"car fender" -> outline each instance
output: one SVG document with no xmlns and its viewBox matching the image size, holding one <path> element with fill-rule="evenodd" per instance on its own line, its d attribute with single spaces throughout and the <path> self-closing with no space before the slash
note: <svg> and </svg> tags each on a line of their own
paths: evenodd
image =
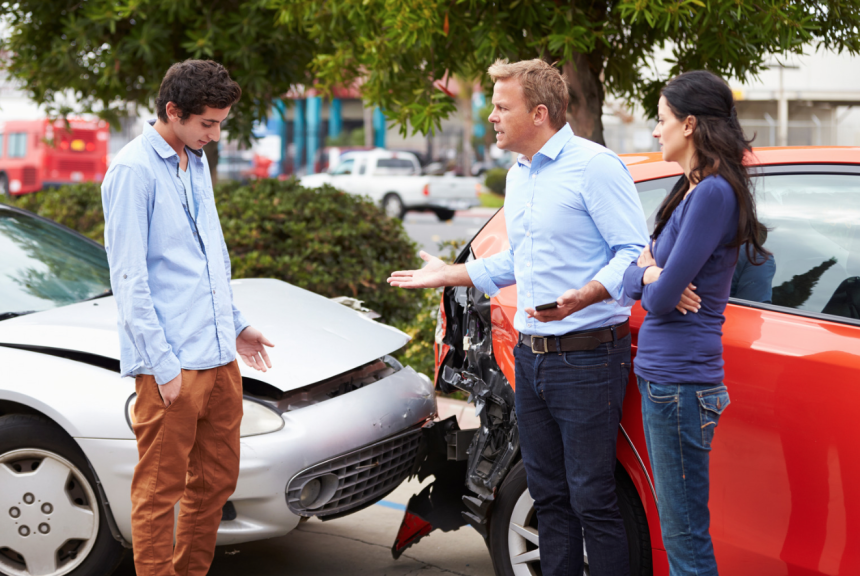
<svg viewBox="0 0 860 576">
<path fill-rule="evenodd" d="M 18 403 L 38 411 L 58 424 L 73 438 L 92 438 L 135 439 L 125 417 L 126 401 L 134 391 L 134 380 L 130 378 L 121 379 L 118 373 L 85 363 L 38 352 L 7 347 L 0 345 L 0 363 L 3 367 L 4 376 L 0 385 L 0 400 Z"/>
</svg>

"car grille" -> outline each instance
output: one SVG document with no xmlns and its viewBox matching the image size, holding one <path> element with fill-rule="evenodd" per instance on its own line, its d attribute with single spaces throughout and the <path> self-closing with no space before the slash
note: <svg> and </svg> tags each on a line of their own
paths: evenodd
<svg viewBox="0 0 860 576">
<path fill-rule="evenodd" d="M 64 171 L 71 171 L 90 172 L 95 170 L 95 163 L 89 160 L 67 159 L 60 159 L 58 162 L 58 169 Z"/>
<path fill-rule="evenodd" d="M 23 172 L 23 176 L 22 180 L 24 186 L 34 186 L 37 182 L 37 171 L 35 167 L 24 167 Z"/>
<path fill-rule="evenodd" d="M 412 470 L 422 437 L 421 429 L 418 428 L 362 448 L 311 467 L 297 474 L 290 482 L 287 488 L 287 502 L 290 509 L 300 515 L 325 517 L 344 513 L 380 499 L 400 484 Z M 315 478 L 330 474 L 337 477 L 337 488 L 330 500 L 322 506 L 311 509 L 301 504 L 300 495 L 305 484 Z"/>
</svg>

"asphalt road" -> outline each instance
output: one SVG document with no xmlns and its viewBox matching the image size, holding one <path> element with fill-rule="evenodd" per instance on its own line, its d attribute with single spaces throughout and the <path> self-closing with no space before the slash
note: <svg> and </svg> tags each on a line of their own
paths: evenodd
<svg viewBox="0 0 860 576">
<path fill-rule="evenodd" d="M 483 539 L 469 526 L 450 533 L 434 532 L 409 549 L 397 560 L 392 559 L 390 550 L 403 516 L 403 510 L 411 495 L 421 490 L 421 483 L 413 481 L 402 485 L 381 502 L 349 516 L 326 522 L 312 519 L 299 525 L 297 529 L 283 537 L 237 545 L 218 547 L 208 576 L 235 576 L 239 574 L 254 576 L 404 576 L 415 574 L 423 576 L 451 575 L 464 576 L 493 576 L 491 560 Z M 131 576 L 135 574 L 132 556 L 129 552 L 113 576 Z"/>
<path fill-rule="evenodd" d="M 445 222 L 440 222 L 434 214 L 430 213 L 409 212 L 403 220 L 405 229 L 410 236 L 422 249 L 435 256 L 446 255 L 451 251 L 447 248 L 440 250 L 438 245 L 440 241 L 453 240 L 470 240 L 477 233 L 496 211 L 495 209 L 478 208 L 468 211 L 458 212 L 452 220 Z"/>
</svg>

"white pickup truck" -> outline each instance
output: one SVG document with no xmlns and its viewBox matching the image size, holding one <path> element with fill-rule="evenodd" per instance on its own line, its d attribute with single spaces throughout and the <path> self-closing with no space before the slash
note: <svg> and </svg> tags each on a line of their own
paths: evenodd
<svg viewBox="0 0 860 576">
<path fill-rule="evenodd" d="M 467 209 L 480 203 L 478 196 L 481 186 L 479 179 L 472 177 L 422 175 L 420 164 L 413 153 L 376 149 L 367 151 L 354 151 L 343 154 L 337 164 L 324 173 L 305 176 L 300 181 L 303 186 L 313 188 L 328 184 L 349 193 L 368 196 L 379 204 L 390 217 L 402 218 L 407 211 L 432 211 L 442 221 L 451 219 L 456 209 Z"/>
</svg>

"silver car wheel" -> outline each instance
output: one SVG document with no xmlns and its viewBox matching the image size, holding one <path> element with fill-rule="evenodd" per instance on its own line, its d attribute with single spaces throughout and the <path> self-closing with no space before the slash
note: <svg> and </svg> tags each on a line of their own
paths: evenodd
<svg viewBox="0 0 860 576">
<path fill-rule="evenodd" d="M 534 506 L 534 501 L 527 488 L 517 500 L 511 515 L 508 534 L 508 547 L 512 569 L 515 576 L 537 576 L 541 573 L 536 569 L 540 560 L 540 552 L 538 531 L 530 525 L 536 513 Z M 587 550 L 583 541 L 585 575 L 589 575 Z"/>
<path fill-rule="evenodd" d="M 383 209 L 386 215 L 392 218 L 397 218 L 401 217 L 404 207 L 403 202 L 397 194 L 388 194 L 385 198 L 383 204 Z"/>
<path fill-rule="evenodd" d="M 0 455 L 0 571 L 11 576 L 59 576 L 69 573 L 83 563 L 93 548 L 99 531 L 98 503 L 92 488 L 80 470 L 66 459 L 52 452 L 39 449 L 20 449 Z"/>
<path fill-rule="evenodd" d="M 540 560 L 539 538 L 537 530 L 529 525 L 536 512 L 534 508 L 534 502 L 528 490 L 524 490 L 515 505 L 510 520 L 508 536 L 508 547 L 513 571 L 516 576 L 534 576 L 539 573 L 534 569 Z"/>
</svg>

